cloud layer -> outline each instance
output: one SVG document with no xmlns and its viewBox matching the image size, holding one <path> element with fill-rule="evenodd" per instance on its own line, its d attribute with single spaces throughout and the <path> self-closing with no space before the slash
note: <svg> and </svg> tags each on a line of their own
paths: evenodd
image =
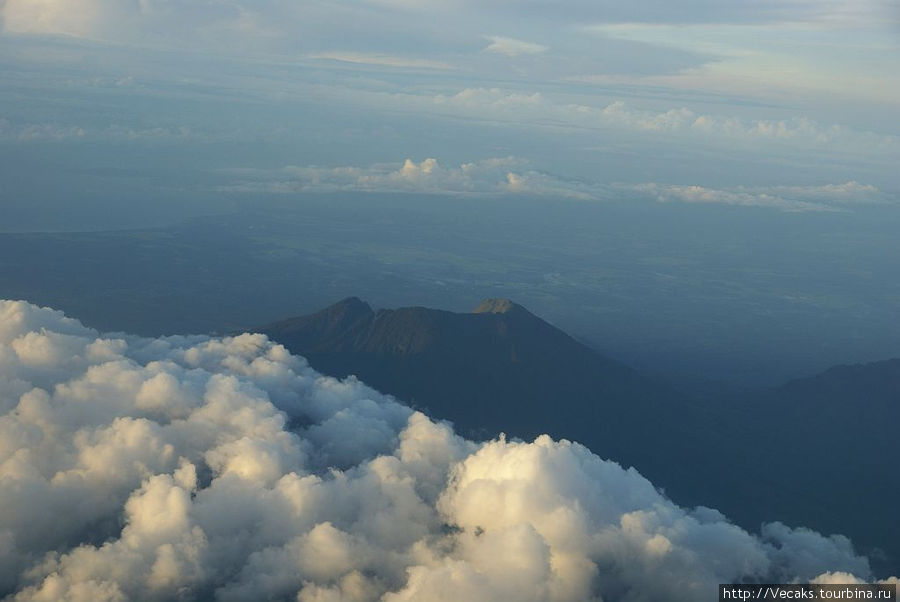
<svg viewBox="0 0 900 602">
<path fill-rule="evenodd" d="M 539 54 L 545 52 L 550 48 L 546 46 L 517 39 L 500 36 L 488 36 L 487 38 L 492 42 L 483 50 L 512 57 L 531 54 Z"/>
<path fill-rule="evenodd" d="M 526 194 L 585 199 L 594 198 L 590 188 L 533 170 L 526 161 L 513 157 L 504 157 L 464 163 L 456 167 L 444 167 L 433 157 L 417 162 L 407 157 L 401 164 L 383 163 L 365 167 L 344 166 L 331 168 L 315 166 L 288 166 L 278 170 L 240 169 L 228 170 L 240 181 L 224 188 L 229 191 L 283 193 L 348 191 L 365 192 L 404 192 L 449 195 L 468 195 Z"/>
<path fill-rule="evenodd" d="M 435 110 L 454 116 L 466 116 L 512 123 L 527 123 L 545 128 L 629 132 L 664 139 L 671 136 L 689 142 L 719 145 L 732 149 L 779 146 L 787 148 L 868 154 L 874 151 L 893 154 L 900 150 L 900 137 L 864 131 L 837 124 L 824 124 L 801 115 L 786 119 L 750 119 L 693 110 L 685 106 L 674 106 L 661 110 L 648 110 L 619 99 L 605 104 L 588 104 L 564 102 L 539 92 L 526 93 L 498 88 L 467 88 L 451 95 L 418 96 L 394 95 L 393 101 L 416 106 L 426 102 Z"/>
<path fill-rule="evenodd" d="M 344 166 L 340 167 L 288 166 L 279 170 L 235 169 L 229 171 L 238 181 L 222 188 L 227 191 L 242 192 L 263 192 L 277 194 L 347 191 L 362 192 L 402 192 L 447 195 L 499 195 L 516 194 L 585 200 L 609 200 L 633 197 L 661 202 L 706 203 L 773 208 L 790 212 L 823 211 L 845 211 L 852 205 L 886 203 L 890 200 L 877 187 L 853 181 L 815 186 L 782 186 L 715 188 L 696 185 L 679 185 L 666 183 L 610 184 L 569 179 L 535 170 L 525 160 L 514 157 L 504 157 L 465 163 L 455 167 L 444 167 L 433 157 L 417 162 L 407 157 L 402 164 L 383 163 L 365 167 Z"/>
<path fill-rule="evenodd" d="M 841 184 L 830 184 L 818 186 L 786 186 L 713 188 L 696 185 L 680 185 L 653 183 L 647 183 L 620 187 L 649 197 L 660 202 L 708 203 L 741 206 L 768 207 L 790 212 L 821 211 L 846 211 L 848 207 L 858 204 L 875 204 L 888 202 L 887 198 L 877 187 L 852 181 Z"/>
<path fill-rule="evenodd" d="M 682 509 L 665 498 L 636 471 L 599 458 L 578 444 L 541 437 L 530 443 L 498 439 L 478 444 L 350 378 L 341 382 L 315 373 L 305 361 L 259 335 L 247 334 L 229 338 L 103 336 L 54 310 L 3 300 L 0 309 L 0 591 L 14 600 L 295 599 L 299 601 L 508 600 L 712 600 L 716 583 L 743 580 L 829 579 L 838 571 L 847 579 L 871 579 L 867 560 L 855 554 L 848 539 L 770 523 L 758 537 L 748 534 L 710 508 Z"/>
</svg>

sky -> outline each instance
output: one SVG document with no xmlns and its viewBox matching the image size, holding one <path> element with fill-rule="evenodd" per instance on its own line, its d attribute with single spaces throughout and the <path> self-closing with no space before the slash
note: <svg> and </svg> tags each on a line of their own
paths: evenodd
<svg viewBox="0 0 900 602">
<path fill-rule="evenodd" d="M 678 267 L 679 221 L 694 219 L 688 279 L 617 261 L 614 249 L 600 259 L 649 284 L 601 299 L 640 312 L 645 291 L 662 305 L 672 289 L 684 313 L 657 313 L 647 324 L 669 324 L 681 345 L 709 348 L 697 334 L 707 321 L 747 330 L 731 299 L 748 300 L 763 333 L 724 338 L 742 363 L 741 348 L 763 340 L 770 365 L 819 344 L 806 338 L 814 330 L 866 339 L 873 330 L 896 333 L 893 246 L 900 178 L 900 6 L 897 1 L 855 0 L 649 0 L 0 0 L 0 233 L 144 227 L 234 208 L 233 200 L 269 198 L 301 203 L 306 195 L 381 198 L 398 194 L 424 203 L 481 202 L 527 198 L 530 210 L 521 214 L 543 228 L 558 202 L 664 204 L 642 228 L 606 228 L 606 237 Z M 475 442 L 351 378 L 341 381 L 324 376 L 261 335 L 147 337 L 100 333 L 57 311 L 20 301 L 0 302 L 0 595 L 22 600 L 251 599 L 261 594 L 307 602 L 335 600 L 473 600 L 698 599 L 720 584 L 739 580 L 848 582 L 881 578 L 847 538 L 772 521 L 750 534 L 712 508 L 681 508 L 638 473 L 566 440 Z M 82 272 L 141 298 L 141 264 L 110 271 L 72 253 Z M 51 270 L 23 276 L 45 291 L 81 284 L 51 255 Z M 352 209 L 329 226 L 369 243 Z M 800 339 L 770 353 L 785 325 L 802 324 Z M 89 298 L 119 316 L 137 312 L 99 294 Z M 546 240 L 568 251 L 566 225 Z M 833 224 L 847 215 L 860 216 L 852 233 Z M 766 225 L 777 218 L 779 244 L 768 245 Z M 857 276 L 865 285 L 851 303 L 844 294 Z M 197 293 L 227 307 L 214 285 Z M 560 311 L 578 314 L 582 301 L 568 298 Z M 606 322 L 626 331 L 632 325 L 612 312 Z M 709 313 L 698 300 L 714 300 L 723 313 Z M 604 275 L 572 272 L 579 282 Z M 383 223 L 408 225 L 395 214 Z M 242 287 L 262 296 L 251 279 Z M 823 295 L 803 298 L 804 286 Z"/>
<path fill-rule="evenodd" d="M 3 168 L 5 201 L 61 206 L 78 194 L 166 206 L 162 199 L 190 193 L 194 199 L 228 190 L 267 194 L 343 190 L 502 195 L 533 194 L 595 201 L 635 196 L 645 201 L 764 206 L 776 211 L 844 210 L 856 203 L 894 203 L 900 186 L 895 166 L 900 160 L 900 52 L 900 9 L 896 2 L 827 1 L 635 3 L 572 1 L 366 1 L 6 0 L 0 4 L 0 144 L 10 159 Z"/>
</svg>

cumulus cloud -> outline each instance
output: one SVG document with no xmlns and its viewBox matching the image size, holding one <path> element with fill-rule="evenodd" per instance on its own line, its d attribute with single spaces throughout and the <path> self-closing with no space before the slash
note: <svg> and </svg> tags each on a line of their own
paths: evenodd
<svg viewBox="0 0 900 602">
<path fill-rule="evenodd" d="M 225 189 L 235 191 L 264 191 L 274 193 L 291 193 L 309 191 L 411 192 L 454 195 L 469 195 L 524 194 L 586 199 L 591 198 L 589 192 L 574 184 L 530 168 L 527 161 L 513 157 L 504 157 L 465 163 L 455 167 L 444 167 L 433 157 L 417 162 L 408 157 L 402 164 L 386 163 L 363 167 L 344 166 L 331 168 L 312 166 L 288 166 L 276 171 L 237 169 L 230 172 L 243 180 Z"/>
<path fill-rule="evenodd" d="M 486 36 L 491 42 L 484 50 L 490 52 L 501 54 L 511 57 L 515 57 L 520 55 L 539 54 L 549 50 L 547 46 L 512 38 L 499 36 Z"/>
<path fill-rule="evenodd" d="M 432 420 L 351 378 L 341 381 L 323 376 L 264 336 L 143 338 L 100 334 L 55 311 L 21 302 L 1 301 L 0 314 L 0 592 L 13 600 L 295 599 L 299 601 L 510 600 L 548 601 L 710 599 L 717 583 L 751 579 L 871 579 L 868 560 L 855 554 L 848 540 L 773 523 L 755 537 L 732 524 L 714 509 L 680 509 L 635 470 L 599 458 L 578 444 L 541 437 L 530 443 L 501 438 L 477 444 L 458 437 L 449 425 Z"/>
<path fill-rule="evenodd" d="M 608 200 L 636 195 L 640 198 L 648 197 L 659 202 L 674 202 L 762 207 L 791 212 L 826 211 L 847 211 L 851 205 L 888 203 L 890 198 L 875 186 L 852 181 L 843 183 L 806 186 L 782 186 L 715 188 L 698 185 L 681 185 L 665 183 L 611 184 L 566 178 L 533 169 L 527 161 L 513 157 L 489 159 L 461 164 L 457 167 L 444 167 L 433 157 L 417 162 L 408 158 L 402 164 L 386 163 L 363 167 L 346 166 L 329 168 L 314 166 L 289 166 L 278 170 L 238 169 L 228 170 L 240 180 L 222 188 L 227 191 L 282 193 L 349 191 L 364 192 L 410 192 L 447 195 L 487 195 L 516 194 L 585 200 Z"/>
</svg>

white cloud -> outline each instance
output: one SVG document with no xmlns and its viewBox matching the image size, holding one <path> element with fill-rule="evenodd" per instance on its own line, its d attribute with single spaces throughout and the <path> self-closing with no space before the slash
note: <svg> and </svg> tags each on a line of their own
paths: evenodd
<svg viewBox="0 0 900 602">
<path fill-rule="evenodd" d="M 284 4 L 278 0 L 254 3 L 210 1 L 199 5 L 191 0 L 141 0 L 130 2 L 115 0 L 7 0 L 0 4 L 0 25 L 4 33 L 27 34 L 52 34 L 114 42 L 125 46 L 168 45 L 227 49 L 231 52 L 244 51 L 255 42 L 275 43 L 283 34 L 280 18 L 284 17 Z"/>
<path fill-rule="evenodd" d="M 527 55 L 540 54 L 548 50 L 549 47 L 542 45 L 513 38 L 498 36 L 487 36 L 485 37 L 492 42 L 483 50 L 490 52 L 501 54 L 511 57 L 515 57 L 521 55 Z"/>
<path fill-rule="evenodd" d="M 50 0 L 6 0 L 0 8 L 4 31 L 16 33 L 60 33 L 88 37 L 94 35 L 109 12 L 115 10 L 115 3 L 101 0 L 74 0 L 70 1 Z"/>
<path fill-rule="evenodd" d="M 247 21 L 252 19 L 253 12 L 235 3 L 213 2 L 207 3 L 202 12 L 198 12 L 189 0 L 140 0 L 136 2 L 121 2 L 117 0 L 7 0 L 0 8 L 3 31 L 15 33 L 61 34 L 87 38 L 128 40 L 128 36 L 138 36 L 141 32 L 146 33 L 161 24 L 171 25 L 176 21 L 190 19 L 193 25 L 201 27 L 218 22 L 226 22 L 233 26 L 232 33 L 250 33 Z M 172 33 L 184 31 L 173 26 Z"/>
<path fill-rule="evenodd" d="M 695 185 L 682 185 L 651 183 L 646 183 L 635 185 L 619 185 L 620 189 L 629 189 L 663 202 L 708 203 L 744 206 L 769 207 L 792 212 L 817 211 L 845 211 L 847 205 L 888 202 L 885 197 L 878 188 L 852 181 L 841 184 L 830 184 L 819 186 L 791 186 L 712 188 Z"/>
<path fill-rule="evenodd" d="M 403 192 L 448 195 L 503 195 L 516 194 L 585 200 L 605 201 L 631 197 L 648 197 L 659 202 L 679 202 L 697 204 L 721 204 L 737 206 L 765 207 L 792 212 L 823 211 L 847 211 L 851 205 L 886 203 L 889 199 L 877 187 L 852 181 L 814 186 L 771 186 L 715 188 L 698 185 L 682 185 L 667 183 L 612 184 L 569 179 L 535 170 L 525 161 L 512 156 L 465 163 L 457 167 L 443 167 L 435 158 L 428 158 L 418 163 L 408 158 L 401 164 L 378 164 L 368 167 L 344 167 L 290 166 L 277 170 L 239 169 L 228 170 L 240 181 L 222 188 L 227 191 L 285 194 L 303 192 Z"/>
<path fill-rule="evenodd" d="M 560 179 L 530 169 L 525 161 L 511 156 L 464 163 L 456 167 L 443 167 L 435 158 L 427 158 L 418 163 L 408 158 L 401 164 L 377 164 L 366 168 L 349 166 L 329 168 L 312 166 L 289 166 L 276 171 L 254 170 L 232 170 L 230 172 L 247 179 L 224 189 L 235 191 L 264 191 L 274 193 L 293 193 L 305 191 L 409 192 L 450 195 L 471 195 L 524 194 L 586 199 L 591 198 L 587 192 Z"/>
<path fill-rule="evenodd" d="M 316 374 L 304 361 L 258 334 L 224 338 L 103 336 L 56 312 L 20 302 L 0 301 L 0 373 L 13 387 L 0 387 L 0 591 L 15 600 L 271 599 L 376 601 L 428 600 L 543 601 L 698 599 L 712 596 L 717 583 L 751 579 L 871 579 L 867 559 L 855 555 L 848 540 L 772 523 L 756 538 L 709 509 L 684 510 L 665 498 L 639 473 L 593 455 L 583 446 L 542 436 L 530 444 L 500 439 L 477 444 L 351 379 L 339 381 Z M 429 166 L 415 165 L 417 176 Z"/>
<path fill-rule="evenodd" d="M 161 140 L 159 139 L 184 140 L 200 137 L 199 133 L 186 126 L 141 128 L 115 124 L 100 126 L 74 125 L 64 125 L 56 123 L 26 123 L 14 124 L 5 118 L 0 118 L 0 141 L 13 141 L 25 143 L 36 142 L 53 142 L 87 140 L 92 141 L 100 140 L 111 141 Z"/>
<path fill-rule="evenodd" d="M 863 131 L 836 124 L 821 124 L 805 117 L 775 120 L 745 119 L 724 115 L 698 113 L 686 107 L 676 107 L 660 110 L 638 108 L 620 100 L 601 105 L 562 103 L 539 93 L 526 93 L 495 88 L 467 88 L 455 94 L 421 98 L 394 95 L 396 101 L 408 104 L 426 104 L 452 115 L 465 115 L 502 122 L 524 123 L 531 127 L 557 128 L 582 130 L 587 129 L 627 132 L 654 137 L 669 136 L 687 143 L 702 143 L 734 149 L 749 148 L 767 148 L 816 149 L 842 154 L 849 153 L 865 155 L 880 153 L 900 153 L 900 137 Z"/>
<path fill-rule="evenodd" d="M 874 25 L 895 19 L 890 1 L 867 0 L 849 5 L 845 2 L 811 2 L 804 0 L 756 3 L 752 6 L 726 5 L 708 0 L 692 0 L 675 9 L 663 2 L 651 2 L 648 6 L 632 7 L 613 2 L 589 2 L 581 0 L 567 0 L 563 2 L 528 2 L 527 6 L 539 20 L 552 15 L 552 19 L 575 24 L 598 23 L 605 27 L 629 28 L 642 23 L 652 26 L 697 24 L 792 23 L 837 27 L 851 20 L 855 26 Z M 6 0 L 1 7 L 6 31 L 91 35 L 140 21 L 146 26 L 164 19 L 175 21 L 190 19 L 190 25 L 208 23 L 227 15 L 235 21 L 250 19 L 257 13 L 274 13 L 291 4 L 278 0 L 207 2 L 198 11 L 196 3 L 186 0 L 140 0 L 136 2 L 122 2 L 115 0 Z M 337 0 L 331 3 L 332 10 L 344 12 L 361 5 L 390 10 L 391 18 L 407 17 L 435 10 L 456 17 L 462 16 L 487 20 L 491 14 L 502 13 L 508 17 L 509 2 L 494 1 L 474 3 L 457 0 L 366 0 L 362 2 Z M 295 12 L 300 15 L 316 14 L 314 6 L 309 13 Z M 174 28 L 179 34 L 185 31 Z"/>
<path fill-rule="evenodd" d="M 727 190 L 708 188 L 695 185 L 681 185 L 646 183 L 630 187 L 635 191 L 652 197 L 661 202 L 710 203 L 743 206 L 750 206 L 771 207 L 789 211 L 828 211 L 829 207 L 819 203 L 785 199 L 767 192 L 751 192 L 740 190 Z"/>
<path fill-rule="evenodd" d="M 574 1 L 478 2 L 451 0 L 333 0 L 327 3 L 280 0 L 243 0 L 199 2 L 188 0 L 7 0 L 0 4 L 0 22 L 5 33 L 59 34 L 113 41 L 119 44 L 204 49 L 235 55 L 275 54 L 283 58 L 335 51 L 334 40 L 351 41 L 346 53 L 370 58 L 372 62 L 354 61 L 359 64 L 384 65 L 375 60 L 414 62 L 416 68 L 450 63 L 483 74 L 497 75 L 496 65 L 479 65 L 476 40 L 487 38 L 486 51 L 511 56 L 544 53 L 550 46 L 560 55 L 549 70 L 532 72 L 546 84 L 566 75 L 617 73 L 647 75 L 644 53 L 655 54 L 659 66 L 667 63 L 674 51 L 695 56 L 678 68 L 664 67 L 660 72 L 676 76 L 671 80 L 645 81 L 650 86 L 663 81 L 665 87 L 719 90 L 723 84 L 740 87 L 742 95 L 776 97 L 785 90 L 795 97 L 807 88 L 839 95 L 848 93 L 864 100 L 892 103 L 897 88 L 881 74 L 896 71 L 895 45 L 891 24 L 897 17 L 889 2 L 776 2 L 730 3 L 696 0 L 677 5 L 656 1 L 634 7 L 626 3 Z M 609 52 L 604 44 L 591 43 L 589 31 L 601 32 L 603 38 L 629 42 L 637 52 Z M 738 54 L 751 60 L 728 61 L 726 68 L 717 69 L 721 58 Z M 838 34 L 807 41 L 808 34 L 835 31 Z M 526 40 L 534 31 L 541 31 L 541 44 Z M 428 58 L 402 58 L 413 52 L 424 52 Z M 823 51 L 836 60 L 820 60 Z M 681 69 L 689 66 L 700 70 L 681 73 Z M 505 35 L 481 35 L 499 31 Z"/>
<path fill-rule="evenodd" d="M 885 202 L 884 194 L 875 186 L 854 181 L 848 181 L 841 184 L 829 184 L 817 186 L 779 186 L 771 188 L 773 192 L 789 197 L 839 203 L 874 203 Z"/>
<path fill-rule="evenodd" d="M 727 95 L 757 98 L 788 92 L 795 97 L 806 97 L 821 103 L 821 95 L 835 96 L 856 103 L 860 101 L 891 102 L 898 92 L 897 82 L 884 79 L 884 73 L 897 71 L 896 38 L 889 23 L 898 16 L 896 11 L 869 1 L 848 3 L 823 2 L 804 20 L 784 20 L 773 23 L 760 22 L 671 24 L 661 23 L 607 23 L 585 26 L 582 31 L 598 34 L 605 39 L 611 38 L 680 51 L 700 52 L 717 59 L 673 73 L 625 78 L 632 84 L 712 91 Z M 849 38 L 855 38 L 854 44 L 848 44 Z"/>
<path fill-rule="evenodd" d="M 434 69 L 445 70 L 454 68 L 450 63 L 412 57 L 356 52 L 323 52 L 305 57 L 312 60 L 326 60 L 350 63 L 397 68 L 420 69 Z"/>
<path fill-rule="evenodd" d="M 7 120 L 0 118 L 0 140 L 15 140 L 20 142 L 41 141 L 57 141 L 84 138 L 87 132 L 82 126 L 64 126 L 46 123 L 40 124 L 26 124 L 14 126 Z"/>
<path fill-rule="evenodd" d="M 185 87 L 211 86 L 202 92 L 280 102 L 294 100 L 327 104 L 333 127 L 357 117 L 387 122 L 402 113 L 428 122 L 415 127 L 429 128 L 435 116 L 460 118 L 470 122 L 512 125 L 533 134 L 561 133 L 616 138 L 619 143 L 641 142 L 650 155 L 664 146 L 711 147 L 756 155 L 757 160 L 815 150 L 839 161 L 881 169 L 900 160 L 900 141 L 891 127 L 880 125 L 863 103 L 849 103 L 835 111 L 826 94 L 804 99 L 761 85 L 754 77 L 725 73 L 729 102 L 720 95 L 697 94 L 697 90 L 710 90 L 700 70 L 722 64 L 705 58 L 680 59 L 671 65 L 664 58 L 672 52 L 656 48 L 660 61 L 646 56 L 633 65 L 609 63 L 587 36 L 573 40 L 548 33 L 540 45 L 529 41 L 529 29 L 483 29 L 494 23 L 480 20 L 455 30 L 453 19 L 437 33 L 433 15 L 423 24 L 425 10 L 398 12 L 354 2 L 334 2 L 325 10 L 320 3 L 296 3 L 268 0 L 255 7 L 242 2 L 211 2 L 201 7 L 186 0 L 123 3 L 112 0 L 8 0 L 1 10 L 6 31 L 64 32 L 74 35 L 83 30 L 125 45 L 137 30 L 142 50 L 73 43 L 71 47 L 44 40 L 54 51 L 42 62 L 57 65 L 81 55 L 93 57 L 83 64 L 117 62 L 123 71 L 153 83 L 134 92 L 154 104 L 161 90 L 164 97 L 179 98 Z M 92 134 L 84 124 L 69 124 L 70 116 L 57 113 L 35 127 L 60 128 L 57 132 L 32 132 L 35 136 L 72 138 L 79 127 Z M 42 42 L 10 35 L 8 41 L 22 67 L 35 79 L 34 63 L 20 58 Z M 538 61 L 489 61 L 483 51 L 523 56 L 553 46 Z M 672 79 L 645 81 L 650 87 L 636 93 L 617 84 L 633 84 L 643 77 L 689 79 L 683 87 Z M 841 85 L 845 88 L 885 90 L 883 74 L 891 71 L 875 62 L 880 85 Z M 604 88 L 572 85 L 572 78 L 591 81 L 600 76 Z M 186 51 L 175 68 L 169 62 L 172 47 Z M 758 68 L 770 74 L 785 72 L 786 66 L 766 64 Z M 854 55 L 849 68 L 873 62 Z M 503 31 L 508 36 L 482 36 L 483 31 Z M 763 98 L 764 104 L 743 103 L 747 97 Z M 160 74 L 151 72 L 156 61 L 165 66 Z M 829 87 L 841 79 L 823 76 Z M 398 34 L 399 30 L 414 33 L 413 39 Z M 664 91 L 681 87 L 677 96 Z M 22 113 L 18 106 L 8 116 Z M 732 86 L 742 78 L 743 88 Z"/>
</svg>

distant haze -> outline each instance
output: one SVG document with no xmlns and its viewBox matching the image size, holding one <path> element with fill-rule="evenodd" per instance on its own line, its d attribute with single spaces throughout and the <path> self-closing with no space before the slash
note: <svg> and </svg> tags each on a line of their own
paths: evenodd
<svg viewBox="0 0 900 602">
<path fill-rule="evenodd" d="M 6 0 L 0 11 L 0 232 L 87 232 L 179 225 L 184 219 L 232 214 L 238 207 L 282 227 L 276 236 L 247 239 L 229 218 L 195 222 L 189 234 L 142 235 L 111 246 L 82 239 L 4 239 L 2 293 L 73 310 L 90 323 L 152 334 L 190 330 L 227 331 L 313 310 L 352 294 L 391 306 L 424 304 L 462 311 L 484 296 L 511 296 L 605 351 L 648 367 L 735 381 L 772 383 L 840 363 L 900 356 L 897 232 L 900 152 L 900 10 L 893 1 L 767 1 L 611 2 L 338 0 L 326 3 L 274 0 L 225 2 L 74 0 Z M 183 289 L 201 281 L 223 301 L 217 309 Z M 71 261 L 69 278 L 57 279 L 47 261 Z M 234 263 L 235 289 L 223 281 L 227 261 Z M 267 291 L 251 304 L 248 290 Z M 179 239 L 180 251 L 158 243 Z"/>
<path fill-rule="evenodd" d="M 866 206 L 850 212 L 786 213 L 765 208 L 617 202 L 592 203 L 576 199 L 439 197 L 411 194 L 342 193 L 291 195 L 266 204 L 243 192 L 223 199 L 243 203 L 241 211 L 156 230 L 78 234 L 0 234 L 0 282 L 6 295 L 64 308 L 98 328 L 154 334 L 228 332 L 318 310 L 346 296 L 359 295 L 380 308 L 417 305 L 466 312 L 487 296 L 512 297 L 556 325 L 608 355 L 649 370 L 736 382 L 774 385 L 840 364 L 900 357 L 900 324 L 897 320 L 900 211 L 884 206 Z"/>
</svg>

